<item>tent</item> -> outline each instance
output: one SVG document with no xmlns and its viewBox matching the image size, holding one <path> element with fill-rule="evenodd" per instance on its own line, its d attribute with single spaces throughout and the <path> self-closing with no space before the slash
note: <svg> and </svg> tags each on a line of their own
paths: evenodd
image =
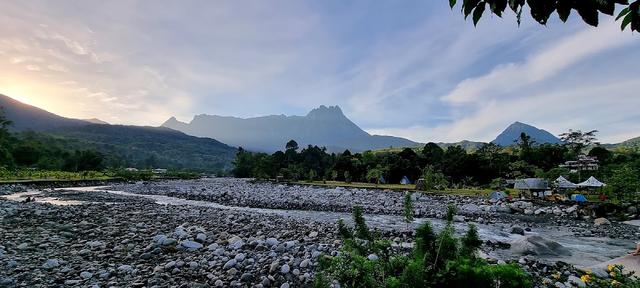
<svg viewBox="0 0 640 288">
<path fill-rule="evenodd" d="M 571 196 L 571 200 L 578 202 L 586 202 L 587 200 L 585 196 L 581 194 L 574 194 Z"/>
<path fill-rule="evenodd" d="M 386 181 L 384 177 L 382 176 L 380 176 L 379 180 L 378 178 L 379 182 L 379 183 L 384 184 L 386 184 Z"/>
<path fill-rule="evenodd" d="M 491 193 L 490 192 L 489 198 L 493 200 L 499 200 L 507 197 L 507 194 L 503 192 L 499 191 L 495 191 Z"/>
<path fill-rule="evenodd" d="M 561 189 L 574 189 L 578 187 L 579 186 L 571 182 L 562 176 L 559 176 L 554 182 L 557 187 Z"/>
<path fill-rule="evenodd" d="M 410 180 L 405 176 L 403 176 L 402 180 L 401 178 L 400 184 L 404 185 L 411 184 Z"/>
<path fill-rule="evenodd" d="M 585 181 L 577 184 L 578 187 L 591 188 L 600 188 L 604 186 L 606 186 L 606 184 L 601 182 L 594 177 L 592 176 Z"/>
</svg>

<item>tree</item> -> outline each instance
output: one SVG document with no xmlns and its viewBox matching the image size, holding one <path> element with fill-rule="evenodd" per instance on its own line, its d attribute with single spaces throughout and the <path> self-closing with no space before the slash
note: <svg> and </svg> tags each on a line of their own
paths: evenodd
<svg viewBox="0 0 640 288">
<path fill-rule="evenodd" d="M 448 186 L 448 182 L 443 174 L 434 170 L 432 166 L 427 166 L 423 172 L 423 178 L 425 182 L 424 187 L 425 190 L 444 190 Z"/>
<path fill-rule="evenodd" d="M 404 219 L 406 223 L 410 223 L 412 222 L 414 218 L 413 213 L 413 206 L 412 193 L 410 192 L 406 192 L 405 194 L 403 206 L 404 210 Z"/>
<path fill-rule="evenodd" d="M 619 201 L 623 201 L 626 197 L 632 194 L 637 193 L 640 188 L 640 182 L 637 177 L 637 171 L 626 165 L 622 167 L 613 171 L 613 175 L 608 179 L 606 189 L 607 192 L 616 196 Z"/>
<path fill-rule="evenodd" d="M 9 149 L 9 141 L 10 135 L 8 127 L 12 125 L 12 122 L 5 117 L 4 112 L 0 106 L 0 167 L 7 166 L 11 166 L 13 163 L 13 159 L 11 153 Z"/>
<path fill-rule="evenodd" d="M 373 178 L 376 184 L 380 184 L 380 179 L 383 175 L 382 176 L 383 173 L 379 165 L 375 168 L 372 168 L 367 171 L 367 176 L 366 176 L 368 181 L 371 181 Z"/>
<path fill-rule="evenodd" d="M 286 149 L 287 150 L 291 150 L 296 151 L 300 148 L 299 147 L 298 143 L 295 140 L 291 140 L 287 142 L 285 147 Z"/>
<path fill-rule="evenodd" d="M 476 26 L 488 6 L 490 12 L 501 18 L 508 5 L 516 15 L 518 24 L 520 24 L 522 12 L 525 5 L 529 7 L 532 19 L 545 26 L 552 13 L 557 12 L 560 20 L 566 22 L 572 11 L 575 10 L 583 20 L 586 23 L 592 26 L 598 26 L 600 13 L 613 16 L 616 8 L 616 4 L 620 4 L 623 8 L 616 18 L 617 21 L 621 19 L 621 29 L 625 30 L 628 25 L 631 31 L 636 31 L 640 32 L 640 0 L 630 2 L 626 0 L 526 0 L 463 0 L 461 9 L 466 19 L 470 14 Z M 456 4 L 458 0 L 448 0 L 452 9 Z"/>
<path fill-rule="evenodd" d="M 431 165 L 435 167 L 440 167 L 444 154 L 444 150 L 438 145 L 436 143 L 430 142 L 426 144 L 422 150 L 422 155 L 425 159 L 427 165 Z"/>
<path fill-rule="evenodd" d="M 575 156 L 579 155 L 582 151 L 582 149 L 593 144 L 598 145 L 596 134 L 599 130 L 592 130 L 587 132 L 583 132 L 580 130 L 575 130 L 569 129 L 569 131 L 559 135 L 561 140 L 571 149 Z"/>
</svg>

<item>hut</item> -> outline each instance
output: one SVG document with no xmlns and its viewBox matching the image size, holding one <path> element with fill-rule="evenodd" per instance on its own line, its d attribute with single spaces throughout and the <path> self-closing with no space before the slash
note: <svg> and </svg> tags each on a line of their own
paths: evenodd
<svg viewBox="0 0 640 288">
<path fill-rule="evenodd" d="M 520 190 L 522 192 L 526 192 L 529 196 L 541 198 L 545 196 L 545 191 L 549 190 L 549 186 L 548 181 L 542 178 L 527 178 L 525 179 L 516 179 L 514 185 L 514 189 Z"/>
</svg>

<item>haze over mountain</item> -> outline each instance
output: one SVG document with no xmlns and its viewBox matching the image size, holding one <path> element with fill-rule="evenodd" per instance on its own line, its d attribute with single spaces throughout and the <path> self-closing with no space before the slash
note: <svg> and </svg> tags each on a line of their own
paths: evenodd
<svg viewBox="0 0 640 288">
<path fill-rule="evenodd" d="M 83 150 L 92 149 L 103 153 L 108 163 L 116 167 L 187 169 L 198 171 L 212 172 L 225 169 L 230 169 L 237 150 L 214 139 L 194 137 L 175 130 L 163 127 L 151 127 L 97 124 L 92 124 L 98 119 L 88 120 L 82 120 L 66 118 L 33 106 L 22 103 L 9 97 L 0 94 L 0 106 L 5 112 L 5 117 L 13 122 L 11 129 L 15 132 L 31 131 L 26 136 L 38 139 L 40 142 L 67 150 Z M 22 133 L 17 136 L 22 137 Z"/>
<path fill-rule="evenodd" d="M 0 108 L 3 110 L 6 117 L 13 122 L 13 125 L 9 128 L 14 131 L 22 131 L 26 130 L 43 131 L 63 127 L 85 125 L 90 124 L 87 121 L 62 117 L 39 108 L 25 104 L 5 95 L 0 94 Z"/>
<path fill-rule="evenodd" d="M 363 130 L 345 116 L 338 106 L 322 106 L 312 110 L 305 116 L 295 116 L 275 115 L 251 118 L 241 118 L 211 115 L 196 115 L 190 123 L 181 122 L 173 117 L 165 122 L 162 126 L 181 131 L 190 135 L 215 138 L 225 143 L 254 151 L 274 152 L 283 149 L 286 142 L 293 139 L 302 147 L 309 145 L 325 146 L 331 151 L 338 152 L 348 149 L 354 152 L 393 147 L 408 147 L 420 144 L 403 138 L 389 136 L 371 135 Z"/>
<path fill-rule="evenodd" d="M 524 123 L 519 122 L 515 122 L 509 126 L 501 133 L 490 143 L 493 143 L 502 146 L 509 146 L 514 145 L 520 138 L 521 133 L 524 133 L 531 137 L 531 140 L 535 141 L 536 144 L 547 144 L 545 143 L 558 144 L 562 141 L 549 132 Z"/>
</svg>

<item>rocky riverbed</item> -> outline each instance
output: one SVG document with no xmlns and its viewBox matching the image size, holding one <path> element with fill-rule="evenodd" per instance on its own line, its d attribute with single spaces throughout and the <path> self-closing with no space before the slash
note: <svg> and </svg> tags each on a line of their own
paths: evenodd
<svg viewBox="0 0 640 288">
<path fill-rule="evenodd" d="M 368 224 L 394 243 L 399 250 L 411 248 L 412 230 L 423 221 L 432 221 L 437 228 L 443 226 L 442 217 L 447 204 L 455 204 L 460 212 L 456 219 L 456 230 L 463 234 L 469 222 L 477 224 L 482 238 L 486 241 L 482 253 L 492 262 L 512 261 L 522 264 L 543 285 L 570 284 L 577 274 L 574 266 L 587 267 L 626 254 L 640 234 L 638 227 L 611 220 L 597 220 L 593 207 L 542 203 L 489 201 L 478 197 L 463 197 L 414 193 L 414 203 L 417 219 L 411 225 L 401 222 L 403 191 L 390 191 L 294 186 L 266 183 L 254 183 L 240 179 L 205 179 L 201 180 L 117 184 L 107 188 L 39 189 L 25 191 L 24 187 L 1 187 L 0 213 L 0 286 L 39 287 L 123 287 L 212 286 L 305 287 L 311 282 L 319 256 L 336 254 L 341 245 L 334 226 L 337 219 L 350 217 L 348 213 L 353 205 L 364 206 Z M 25 197 L 35 197 L 35 202 L 24 203 Z"/>
</svg>

